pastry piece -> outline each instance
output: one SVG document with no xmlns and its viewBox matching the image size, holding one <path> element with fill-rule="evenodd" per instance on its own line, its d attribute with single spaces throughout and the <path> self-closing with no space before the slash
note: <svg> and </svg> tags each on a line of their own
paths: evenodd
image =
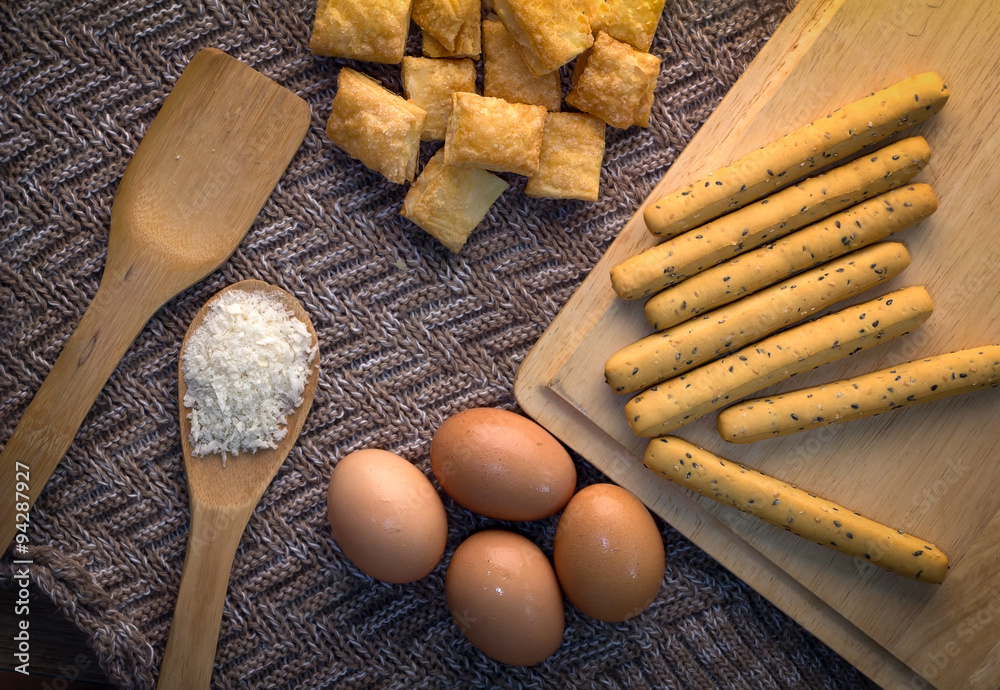
<svg viewBox="0 0 1000 690">
<path fill-rule="evenodd" d="M 439 150 L 428 162 L 404 198 L 401 214 L 435 237 L 454 253 L 459 253 L 473 230 L 483 219 L 491 206 L 507 187 L 507 183 L 497 176 L 484 170 L 449 165 L 445 163 L 443 150 Z"/>
<path fill-rule="evenodd" d="M 891 191 L 828 217 L 754 251 L 748 251 L 728 261 L 691 276 L 655 295 L 646 302 L 644 309 L 648 320 L 655 330 L 663 330 L 757 292 L 791 276 L 893 235 L 923 220 L 937 209 L 937 198 L 929 184 L 915 184 Z"/>
<path fill-rule="evenodd" d="M 455 50 L 457 37 L 471 11 L 471 5 L 479 5 L 478 0 L 413 0 L 411 17 L 424 33 L 433 36 L 446 50 L 451 51 Z"/>
<path fill-rule="evenodd" d="M 878 285 L 896 276 L 910 264 L 910 257 L 903 244 L 883 241 L 793 277 L 788 280 L 670 329 L 648 336 L 619 350 L 610 357 L 605 366 L 605 379 L 616 393 L 632 393 L 694 369 L 716 358 L 748 345 L 809 317 L 830 306 Z"/>
<path fill-rule="evenodd" d="M 560 111 L 562 95 L 559 73 L 555 70 L 538 78 L 534 75 L 525 61 L 519 46 L 499 21 L 487 20 L 482 23 L 484 71 L 484 95 L 503 99 L 513 102 L 544 106 L 551 111 Z"/>
<path fill-rule="evenodd" d="M 463 165 L 530 176 L 538 171 L 546 111 L 544 107 L 506 102 L 502 99 L 486 97 L 464 92 L 457 92 L 452 95 L 453 103 L 446 134 L 444 150 L 446 162 L 453 165 Z"/>
<path fill-rule="evenodd" d="M 352 157 L 359 160 L 372 170 L 382 173 L 390 181 L 400 184 L 414 179 L 419 151 L 420 139 L 426 117 L 424 109 L 390 92 L 375 81 L 345 66 L 338 75 L 338 89 L 333 101 L 331 114 L 327 126 L 327 133 L 330 139 Z"/>
<path fill-rule="evenodd" d="M 605 148 L 605 123 L 597 118 L 581 113 L 550 113 L 546 113 L 538 171 L 528 179 L 525 191 L 528 197 L 537 197 L 594 201 L 598 200 L 601 167 Z"/>
<path fill-rule="evenodd" d="M 663 435 L 744 397 L 799 374 L 909 333 L 926 321 L 934 308 L 925 287 L 917 286 L 902 289 L 864 303 L 842 309 L 783 331 L 645 390 L 626 404 L 625 411 L 628 423 L 638 436 L 651 437 Z"/>
<path fill-rule="evenodd" d="M 650 232 L 659 236 L 672 237 L 753 202 L 813 174 L 816 170 L 848 158 L 857 152 L 880 146 L 884 140 L 926 120 L 942 109 L 949 97 L 949 90 L 938 74 L 924 72 L 835 110 L 762 146 L 645 206 L 643 213 L 645 223 Z"/>
<path fill-rule="evenodd" d="M 481 54 L 481 6 L 478 1 L 465 6 L 466 15 L 451 49 L 427 31 L 422 31 L 422 52 L 424 56 L 431 58 L 469 58 L 478 59 Z"/>
<path fill-rule="evenodd" d="M 411 0 L 318 0 L 313 30 L 309 45 L 310 50 L 316 55 L 348 58 L 379 63 L 397 64 L 402 60 L 410 22 Z"/>
<path fill-rule="evenodd" d="M 944 553 L 930 542 L 896 528 L 877 523 L 855 511 L 757 470 L 727 460 L 677 437 L 665 436 L 648 443 L 643 459 L 645 466 L 658 474 L 719 503 L 733 507 L 818 544 L 829 547 L 913 579 L 938 584 L 942 582 L 948 573 L 948 560 Z"/>
<path fill-rule="evenodd" d="M 594 41 L 588 18 L 597 8 L 599 0 L 495 0 L 494 7 L 506 29 L 521 47 L 522 53 L 533 74 L 539 77 L 564 65 L 591 46 Z"/>
<path fill-rule="evenodd" d="M 649 120 L 660 62 L 655 56 L 635 50 L 629 45 L 614 39 L 604 32 L 600 32 L 595 41 L 593 48 L 582 56 L 574 67 L 571 90 L 566 97 L 566 102 L 603 120 L 614 127 L 625 129 L 632 125 L 647 127 Z"/>
<path fill-rule="evenodd" d="M 859 158 L 786 188 L 766 198 L 683 233 L 625 260 L 611 270 L 612 287 L 624 299 L 638 299 L 683 282 L 688 278 L 745 252 L 780 238 L 862 201 L 906 184 L 926 166 L 930 158 L 930 149 L 923 137 L 914 137 L 894 143 L 869 156 Z"/>
<path fill-rule="evenodd" d="M 790 391 L 780 395 L 750 400 L 723 410 L 716 421 L 722 439 L 737 443 L 746 443 L 880 414 L 918 403 L 930 402 L 987 388 L 1000 386 L 1000 345 L 988 345 L 899 364 L 885 369 L 812 387 Z"/>
<path fill-rule="evenodd" d="M 649 52 L 656 28 L 663 11 L 665 0 L 602 0 L 595 14 L 590 17 L 591 30 L 596 34 L 602 30 L 613 38 L 629 44 L 638 51 Z"/>
<path fill-rule="evenodd" d="M 452 107 L 452 93 L 459 91 L 475 93 L 476 70 L 474 62 L 470 59 L 454 60 L 424 58 L 407 56 L 402 59 L 402 77 L 404 92 L 407 99 L 424 109 L 428 113 L 421 136 L 422 141 L 444 141 L 447 123 Z"/>
</svg>

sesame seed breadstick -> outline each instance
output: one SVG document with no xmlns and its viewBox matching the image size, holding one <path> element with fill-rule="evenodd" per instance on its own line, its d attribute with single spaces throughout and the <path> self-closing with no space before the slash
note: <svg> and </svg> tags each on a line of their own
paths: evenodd
<svg viewBox="0 0 1000 690">
<path fill-rule="evenodd" d="M 795 232 L 770 244 L 699 273 L 651 297 L 644 307 L 647 318 L 655 330 L 664 330 L 710 310 L 718 308 L 800 272 L 888 237 L 921 221 L 937 209 L 937 199 L 930 185 L 920 183 L 893 190 Z"/>
<path fill-rule="evenodd" d="M 771 196 L 648 249 L 618 264 L 611 271 L 612 286 L 617 294 L 624 299 L 637 299 L 651 294 L 751 249 L 758 247 L 860 202 L 905 184 L 926 166 L 930 158 L 930 149 L 923 137 L 913 137 L 893 144 L 820 175 L 778 192 Z"/>
<path fill-rule="evenodd" d="M 644 214 L 645 224 L 652 234 L 669 238 L 748 204 L 809 175 L 813 170 L 862 150 L 927 119 L 940 110 L 948 99 L 948 89 L 937 74 L 925 73 L 904 80 L 879 92 L 849 104 L 782 137 L 646 207 Z"/>
<path fill-rule="evenodd" d="M 625 405 L 628 424 L 637 435 L 647 437 L 663 435 L 743 397 L 798 374 L 907 333 L 921 325 L 931 314 L 933 307 L 930 297 L 924 287 L 909 287 L 791 328 L 642 392 Z"/>
<path fill-rule="evenodd" d="M 631 393 L 691 370 L 722 355 L 756 341 L 786 326 L 803 320 L 829 306 L 857 294 L 897 275 L 910 264 L 910 255 L 901 243 L 885 242 L 867 247 L 714 311 L 665 331 L 644 338 L 620 350 L 610 357 L 605 368 L 606 381 L 617 393 Z"/>
<path fill-rule="evenodd" d="M 779 396 L 751 400 L 722 411 L 717 421 L 719 433 L 727 441 L 745 443 L 879 414 L 914 404 L 927 402 L 1000 385 L 1000 344 L 968 349 L 909 362 L 875 372 L 830 383 L 789 392 Z"/>
<path fill-rule="evenodd" d="M 644 463 L 649 469 L 682 486 L 725 505 L 729 505 L 818 544 L 831 547 L 846 554 L 869 561 L 885 569 L 916 580 L 937 584 L 943 581 L 948 571 L 948 558 L 940 549 L 926 541 L 897 529 L 883 525 L 846 508 L 763 473 L 723 459 L 680 438 L 668 436 L 652 440 L 645 451 Z"/>
</svg>

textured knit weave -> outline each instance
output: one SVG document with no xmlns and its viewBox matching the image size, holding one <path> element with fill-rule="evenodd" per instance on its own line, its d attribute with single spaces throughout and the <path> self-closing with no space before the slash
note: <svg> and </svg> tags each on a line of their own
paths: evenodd
<svg viewBox="0 0 1000 690">
<path fill-rule="evenodd" d="M 186 63 L 202 46 L 221 48 L 303 96 L 312 107 L 313 123 L 303 146 L 237 252 L 220 270 L 162 307 L 138 337 L 108 382 L 30 516 L 32 587 L 48 596 L 89 638 L 107 675 L 119 686 L 153 688 L 162 658 L 181 573 L 189 525 L 176 396 L 178 347 L 191 317 L 216 290 L 244 278 L 264 279 L 294 292 L 311 315 L 321 340 L 322 370 L 316 401 L 299 440 L 251 519 L 234 562 L 212 681 L 220 687 L 622 686 L 772 688 L 859 687 L 865 678 L 668 526 L 660 523 L 668 551 L 664 588 L 648 612 L 621 625 L 595 622 L 568 606 L 565 640 L 552 659 L 524 670 L 495 664 L 466 642 L 450 619 L 442 593 L 447 558 L 464 536 L 491 523 L 446 501 L 450 523 L 447 557 L 430 576 L 415 584 L 391 587 L 357 572 L 332 541 L 324 505 L 329 475 L 339 456 L 369 446 L 397 451 L 429 474 L 429 439 L 445 416 L 474 405 L 515 409 L 511 383 L 520 361 L 634 211 L 790 9 L 788 0 L 669 0 L 651 51 L 663 58 L 650 128 L 610 131 L 598 203 L 533 200 L 523 195 L 524 178 L 504 176 L 512 183 L 458 257 L 398 215 L 405 188 L 388 182 L 336 149 L 323 134 L 339 68 L 347 63 L 401 93 L 399 68 L 314 57 L 306 50 L 314 9 L 311 0 L 204 2 L 196 0 L 2 0 L 0 13 L 0 440 L 6 439 L 97 290 L 104 261 L 110 212 L 117 184 L 144 132 Z M 555 520 L 510 525 L 550 551 Z M 603 478 L 578 458 L 581 486 Z M 0 560 L 0 584 L 11 586 L 11 555 Z M 0 612 L 0 634 L 9 634 L 10 613 Z M 417 54 L 420 33 L 414 28 L 407 53 Z M 436 146 L 424 144 L 423 161 Z"/>
</svg>

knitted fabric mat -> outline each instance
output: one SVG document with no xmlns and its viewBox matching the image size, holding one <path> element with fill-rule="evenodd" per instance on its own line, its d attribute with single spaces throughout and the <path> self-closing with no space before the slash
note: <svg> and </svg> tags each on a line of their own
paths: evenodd
<svg viewBox="0 0 1000 690">
<path fill-rule="evenodd" d="M 405 587 L 381 583 L 357 571 L 333 542 L 325 514 L 328 478 L 339 457 L 361 448 L 380 447 L 402 454 L 430 476 L 428 449 L 433 431 L 449 415 L 475 405 L 515 409 L 512 380 L 524 355 L 790 9 L 788 0 L 669 0 L 651 50 L 663 60 L 649 129 L 609 130 L 600 201 L 591 203 L 528 199 L 522 177 L 504 176 L 511 184 L 458 257 L 398 215 L 405 189 L 364 168 L 330 143 L 324 133 L 339 67 L 349 64 L 401 93 L 399 68 L 311 56 L 308 46 L 314 1 L 30 0 L 0 4 L 0 440 L 6 440 L 97 290 L 105 257 L 110 211 L 118 183 L 140 139 L 185 65 L 201 47 L 219 47 L 303 96 L 313 109 L 312 125 L 300 151 L 235 254 L 222 268 L 160 309 L 120 362 L 30 515 L 31 584 L 87 635 L 108 677 L 120 687 L 154 688 L 178 589 L 189 527 L 188 500 L 180 447 L 176 394 L 178 349 L 190 319 L 217 290 L 245 278 L 269 281 L 293 292 L 312 316 L 322 348 L 320 385 L 301 437 L 250 520 L 234 562 L 212 681 L 217 687 L 529 687 L 614 686 L 790 688 L 866 687 L 866 678 L 659 519 L 668 558 L 662 592 L 644 615 L 618 625 L 596 622 L 567 605 L 565 641 L 554 656 L 534 668 L 511 668 L 491 661 L 464 639 L 450 618 L 442 591 L 447 558 L 466 535 L 497 522 L 478 518 L 444 497 L 451 526 L 445 559 L 429 577 Z M 508 524 L 549 552 L 556 521 Z M 580 486 L 606 479 L 579 457 Z M 0 559 L 0 585 L 12 586 L 12 556 Z M 419 32 L 414 27 L 407 54 L 419 54 Z M 7 635 L 11 612 L 3 611 L 0 626 Z M 424 162 L 438 145 L 424 144 Z"/>
</svg>

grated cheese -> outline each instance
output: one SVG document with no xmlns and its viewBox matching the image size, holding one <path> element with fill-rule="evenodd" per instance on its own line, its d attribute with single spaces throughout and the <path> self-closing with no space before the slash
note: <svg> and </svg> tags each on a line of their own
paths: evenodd
<svg viewBox="0 0 1000 690">
<path fill-rule="evenodd" d="M 187 391 L 183 403 L 190 410 L 191 430 L 190 439 L 194 456 L 221 453 L 224 465 L 227 455 L 276 447 L 286 434 L 285 419 L 302 401 L 302 396 L 316 352 L 307 326 L 287 310 L 280 298 L 265 293 L 234 290 L 223 294 L 213 302 L 203 322 L 187 339 L 182 366 Z"/>
</svg>

